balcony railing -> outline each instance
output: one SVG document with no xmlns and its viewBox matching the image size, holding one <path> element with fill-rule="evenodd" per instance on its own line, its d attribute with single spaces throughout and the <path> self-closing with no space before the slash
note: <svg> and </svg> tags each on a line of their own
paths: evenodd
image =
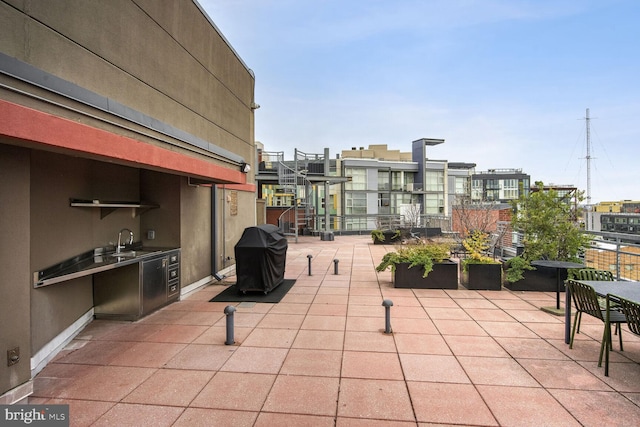
<svg viewBox="0 0 640 427">
<path fill-rule="evenodd" d="M 329 225 L 328 230 L 338 234 L 366 234 L 375 229 L 379 229 L 383 230 L 387 229 L 412 228 L 422 229 L 427 228 L 439 228 L 444 234 L 451 234 L 451 218 L 446 216 L 428 215 L 421 215 L 417 218 L 413 220 L 403 215 L 395 214 L 389 215 L 351 215 L 345 216 L 331 215 L 329 219 Z M 307 231 L 312 233 L 326 231 L 324 214 L 314 215 L 312 223 L 313 229 Z"/>
</svg>

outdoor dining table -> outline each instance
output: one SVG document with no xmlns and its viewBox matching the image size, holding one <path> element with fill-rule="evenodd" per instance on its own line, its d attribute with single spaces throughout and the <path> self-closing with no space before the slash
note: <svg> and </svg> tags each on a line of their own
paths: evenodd
<svg viewBox="0 0 640 427">
<path fill-rule="evenodd" d="M 560 275 L 560 270 L 567 269 L 584 268 L 584 264 L 567 261 L 545 260 L 536 260 L 531 262 L 531 266 L 538 266 L 552 268 L 556 269 L 556 305 L 554 314 L 561 315 L 560 302 L 560 294 L 562 285 Z M 552 312 L 553 310 L 546 309 L 545 311 L 549 311 Z M 566 303 L 570 300 L 566 297 Z M 565 311 L 565 317 L 566 315 L 566 309 Z"/>
<path fill-rule="evenodd" d="M 640 302 L 640 282 L 630 281 L 595 281 L 577 280 L 575 281 L 592 287 L 597 295 L 601 297 L 605 297 L 609 294 L 627 299 L 633 301 Z M 567 289 L 567 299 L 565 307 L 565 343 L 569 344 L 570 340 L 571 318 L 571 299 L 569 289 Z M 615 300 L 615 296 L 611 299 Z"/>
<path fill-rule="evenodd" d="M 612 301 L 616 301 L 616 297 L 621 297 L 631 301 L 640 302 L 640 282 L 630 281 L 588 281 L 578 280 L 578 282 L 592 287 L 597 295 L 601 297 L 605 297 L 609 296 Z M 605 318 L 605 330 L 606 334 L 605 355 L 605 376 L 608 376 L 609 352 L 609 343 L 611 339 L 610 334 L 609 311 L 607 311 Z M 569 344 L 570 314 L 570 298 L 566 306 L 565 325 L 565 342 Z M 569 292 L 568 288 L 567 293 Z"/>
</svg>

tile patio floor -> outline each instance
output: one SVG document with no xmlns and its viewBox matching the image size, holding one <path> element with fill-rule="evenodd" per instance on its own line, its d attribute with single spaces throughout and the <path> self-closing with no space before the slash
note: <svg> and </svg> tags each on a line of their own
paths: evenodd
<svg viewBox="0 0 640 427">
<path fill-rule="evenodd" d="M 226 346 L 224 307 L 231 304 L 209 302 L 225 286 L 213 284 L 137 322 L 93 321 L 36 377 L 30 403 L 69 403 L 72 425 L 117 426 L 401 426 L 455 425 L 460 426 L 632 426 L 640 423 L 640 340 L 628 332 L 624 334 L 625 353 L 615 345 L 608 379 L 597 365 L 602 324 L 584 317 L 582 329 L 572 350 L 563 342 L 564 319 L 541 311 L 538 307 L 554 305 L 555 294 L 533 292 L 394 289 L 390 272 L 376 273 L 374 267 L 390 246 L 371 245 L 369 236 L 336 236 L 335 241 L 320 241 L 318 237 L 303 237 L 289 244 L 285 276 L 298 281 L 279 304 L 239 304 L 235 316 L 235 346 Z M 394 334 L 384 334 L 385 320 L 382 299 L 392 299 L 391 322 Z M 313 255 L 311 277 L 307 271 L 308 254 Z M 334 276 L 334 258 L 339 259 L 339 274 Z"/>
</svg>

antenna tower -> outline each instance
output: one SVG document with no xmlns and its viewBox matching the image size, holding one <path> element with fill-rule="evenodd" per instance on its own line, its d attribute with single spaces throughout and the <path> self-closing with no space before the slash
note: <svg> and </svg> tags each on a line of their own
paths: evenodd
<svg viewBox="0 0 640 427">
<path fill-rule="evenodd" d="M 589 107 L 586 110 L 586 115 L 585 119 L 586 125 L 586 152 L 587 174 L 587 207 L 590 208 L 591 206 L 591 152 L 590 129 L 590 124 Z"/>
</svg>

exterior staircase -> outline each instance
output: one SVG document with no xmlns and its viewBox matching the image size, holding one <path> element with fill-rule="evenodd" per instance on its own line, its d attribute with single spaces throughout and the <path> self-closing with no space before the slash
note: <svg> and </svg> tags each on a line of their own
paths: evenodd
<svg viewBox="0 0 640 427">
<path fill-rule="evenodd" d="M 304 170 L 299 169 L 296 161 L 293 168 L 285 164 L 283 158 L 278 158 L 278 182 L 283 192 L 293 194 L 293 205 L 279 216 L 279 226 L 285 235 L 294 236 L 297 243 L 298 234 L 308 229 L 313 220 L 313 207 L 310 202 L 311 190 L 311 184 L 305 175 Z"/>
</svg>

